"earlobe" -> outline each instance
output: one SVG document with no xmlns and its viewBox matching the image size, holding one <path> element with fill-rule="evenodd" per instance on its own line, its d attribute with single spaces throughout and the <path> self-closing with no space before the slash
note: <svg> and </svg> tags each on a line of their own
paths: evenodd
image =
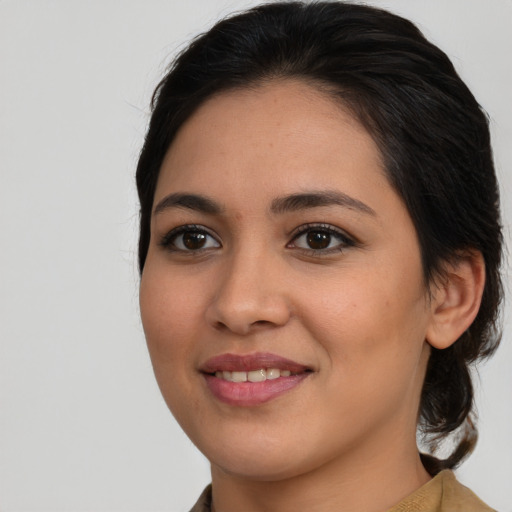
<svg viewBox="0 0 512 512">
<path fill-rule="evenodd" d="M 485 283 L 485 264 L 482 254 L 478 251 L 469 251 L 458 257 L 456 261 L 444 264 L 444 273 L 433 289 L 431 307 L 432 316 L 426 334 L 426 341 L 435 348 L 442 349 L 447 348 L 455 342 L 472 323 L 479 310 Z"/>
</svg>

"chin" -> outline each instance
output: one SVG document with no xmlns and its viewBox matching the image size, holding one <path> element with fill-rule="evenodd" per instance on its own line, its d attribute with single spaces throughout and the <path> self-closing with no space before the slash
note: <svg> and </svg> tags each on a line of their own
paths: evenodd
<svg viewBox="0 0 512 512">
<path fill-rule="evenodd" d="M 272 482 L 275 481 L 282 481 L 299 475 L 308 471 L 308 469 L 295 461 L 291 460 L 284 460 L 280 457 L 267 458 L 261 454 L 257 457 L 253 455 L 246 457 L 224 457 L 220 460 L 215 460 L 215 457 L 209 459 L 212 467 L 212 472 L 217 469 L 226 474 L 247 480 Z"/>
<path fill-rule="evenodd" d="M 275 439 L 260 437 L 255 442 L 249 443 L 243 439 L 227 443 L 217 443 L 213 446 L 198 446 L 210 462 L 213 470 L 217 469 L 224 473 L 240 478 L 257 481 L 282 481 L 310 471 L 322 463 L 319 457 L 313 457 L 306 455 L 312 451 L 307 449 L 303 443 L 287 442 L 283 439 Z"/>
</svg>

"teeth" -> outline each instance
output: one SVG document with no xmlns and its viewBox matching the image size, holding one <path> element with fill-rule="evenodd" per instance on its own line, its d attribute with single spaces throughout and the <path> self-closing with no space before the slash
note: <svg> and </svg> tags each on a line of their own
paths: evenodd
<svg viewBox="0 0 512 512">
<path fill-rule="evenodd" d="M 247 374 L 247 379 L 251 382 L 261 382 L 265 380 L 266 380 L 267 376 L 266 375 L 266 371 L 263 369 L 259 369 L 261 370 L 249 371 Z"/>
<path fill-rule="evenodd" d="M 291 375 L 291 371 L 287 370 L 281 370 L 274 368 L 269 369 L 260 369 L 247 372 L 243 371 L 217 371 L 215 374 L 216 377 L 225 380 L 238 383 L 247 381 L 252 382 L 261 382 L 267 380 L 273 380 L 282 377 L 288 377 Z"/>
<path fill-rule="evenodd" d="M 281 374 L 280 370 L 276 369 L 267 369 L 266 374 L 267 379 L 271 380 L 279 378 Z"/>
<path fill-rule="evenodd" d="M 235 372 L 231 372 L 231 381 L 234 382 L 243 382 L 247 381 L 247 372 L 241 371 L 233 371 Z"/>
</svg>

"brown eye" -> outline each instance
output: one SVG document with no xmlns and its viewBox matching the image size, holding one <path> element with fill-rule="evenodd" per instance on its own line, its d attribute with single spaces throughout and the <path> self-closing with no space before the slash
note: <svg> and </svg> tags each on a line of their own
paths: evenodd
<svg viewBox="0 0 512 512">
<path fill-rule="evenodd" d="M 203 248 L 207 240 L 207 235 L 201 232 L 187 232 L 182 235 L 183 237 L 182 239 L 184 247 L 185 247 L 189 250 L 197 250 Z"/>
<path fill-rule="evenodd" d="M 318 250 L 328 248 L 331 242 L 331 234 L 324 231 L 311 231 L 307 233 L 307 244 L 311 249 Z"/>
<path fill-rule="evenodd" d="M 301 227 L 299 232 L 287 246 L 291 248 L 301 249 L 307 251 L 320 254 L 341 251 L 356 244 L 354 241 L 338 228 L 327 224 L 322 225 L 306 225 Z"/>
<path fill-rule="evenodd" d="M 209 249 L 222 247 L 218 240 L 205 229 L 200 229 L 200 227 L 192 226 L 180 226 L 163 237 L 161 244 L 163 247 L 171 251 L 178 252 L 194 252 Z"/>
</svg>

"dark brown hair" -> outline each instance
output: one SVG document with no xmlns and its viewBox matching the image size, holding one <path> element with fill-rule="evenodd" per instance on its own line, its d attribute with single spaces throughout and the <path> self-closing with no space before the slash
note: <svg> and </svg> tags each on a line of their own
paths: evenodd
<svg viewBox="0 0 512 512">
<path fill-rule="evenodd" d="M 499 273 L 502 249 L 498 188 L 493 165 L 487 117 L 444 53 L 425 38 L 415 25 L 400 17 L 373 7 L 340 2 L 278 2 L 257 7 L 224 20 L 196 39 L 180 54 L 153 94 L 151 121 L 137 167 L 137 185 L 141 206 L 140 221 L 139 266 L 143 269 L 150 239 L 150 221 L 155 189 L 162 161 L 178 130 L 203 102 L 222 91 L 246 87 L 277 78 L 300 78 L 322 89 L 349 108 L 374 138 L 382 153 L 389 181 L 402 198 L 414 223 L 420 244 L 425 282 L 431 286 L 440 275 L 443 262 L 455 260 L 470 249 L 480 251 L 485 259 L 486 280 L 481 307 L 475 321 L 451 347 L 444 350 L 432 349 L 422 393 L 419 415 L 419 428 L 433 449 L 441 439 L 456 431 L 462 432 L 457 446 L 447 459 L 439 460 L 427 455 L 423 456 L 424 465 L 433 474 L 444 468 L 453 468 L 471 451 L 476 440 L 476 430 L 472 422 L 473 394 L 470 364 L 493 353 L 499 343 L 498 312 L 503 289 Z"/>
</svg>

